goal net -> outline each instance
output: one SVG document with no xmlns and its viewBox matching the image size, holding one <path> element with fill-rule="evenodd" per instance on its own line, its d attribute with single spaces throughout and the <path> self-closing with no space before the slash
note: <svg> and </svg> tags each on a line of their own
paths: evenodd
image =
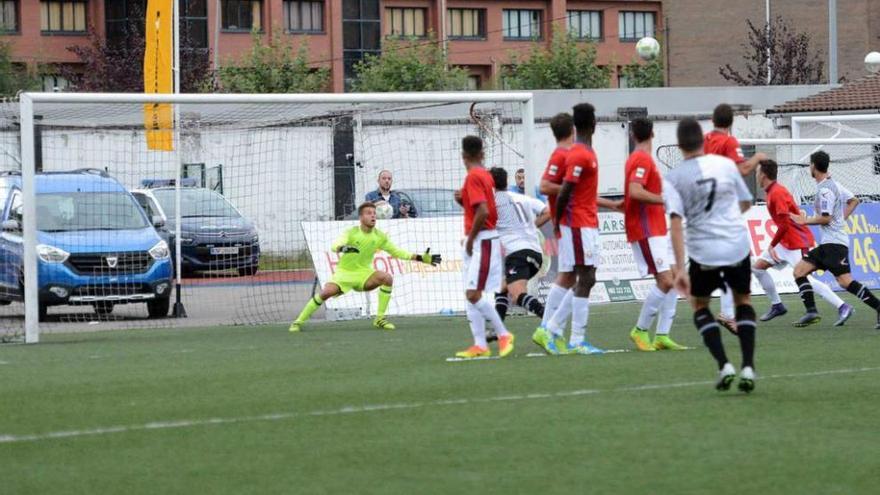
<svg viewBox="0 0 880 495">
<path fill-rule="evenodd" d="M 3 203 L 3 292 L 0 296 L 0 332 L 5 338 L 25 334 L 30 343 L 42 332 L 105 328 L 195 326 L 290 322 L 319 285 L 329 280 L 339 260 L 329 245 L 344 229 L 357 225 L 356 207 L 376 188 L 380 171 L 388 170 L 409 218 L 381 219 L 378 226 L 400 247 L 417 254 L 427 248 L 443 254 L 444 262 L 436 268 L 379 255 L 373 267 L 393 273 L 395 282 L 389 315 L 462 312 L 464 303 L 460 281 L 462 218 L 452 194 L 466 176 L 459 153 L 461 138 L 471 133 L 484 137 L 487 166 L 505 167 L 512 181 L 517 169 L 526 168 L 532 185 L 540 170 L 531 170 L 532 101 L 529 93 L 448 93 L 344 95 L 106 95 L 54 93 L 22 95 L 18 126 L 0 127 L 0 199 Z M 375 294 L 351 293 L 324 304 L 324 316 L 331 319 L 359 318 L 375 312 Z M 177 125 L 161 131 L 145 131 L 144 121 L 170 125 L 175 114 Z"/>
</svg>

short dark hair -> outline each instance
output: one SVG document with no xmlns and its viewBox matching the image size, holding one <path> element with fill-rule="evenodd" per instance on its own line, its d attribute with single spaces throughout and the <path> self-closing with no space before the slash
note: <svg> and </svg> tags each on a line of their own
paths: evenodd
<svg viewBox="0 0 880 495">
<path fill-rule="evenodd" d="M 525 173 L 525 169 L 524 168 L 520 168 L 516 170 L 516 172 L 517 174 L 522 173 L 524 174 Z"/>
<path fill-rule="evenodd" d="M 759 162 L 761 172 L 770 180 L 777 180 L 778 174 L 778 164 L 774 160 L 768 159 Z"/>
<path fill-rule="evenodd" d="M 363 210 L 370 208 L 371 208 L 375 209 L 376 207 L 375 203 L 367 201 L 363 203 L 358 206 L 358 215 L 360 216 L 363 212 Z"/>
<path fill-rule="evenodd" d="M 630 126 L 630 130 L 636 142 L 643 142 L 651 138 L 653 130 L 653 122 L 649 119 L 640 117 L 631 121 Z"/>
<path fill-rule="evenodd" d="M 830 161 L 830 156 L 824 151 L 816 151 L 810 155 L 810 160 L 811 164 L 815 166 L 816 170 L 822 173 L 827 173 L 829 167 Z"/>
<path fill-rule="evenodd" d="M 715 107 L 712 118 L 713 125 L 718 128 L 728 128 L 732 127 L 734 115 L 732 107 L 729 104 L 723 103 Z"/>
<path fill-rule="evenodd" d="M 495 186 L 495 190 L 506 190 L 508 186 L 508 175 L 505 169 L 498 167 L 492 167 L 489 171 L 493 179 Z"/>
<path fill-rule="evenodd" d="M 483 142 L 481 138 L 477 136 L 469 135 L 462 138 L 462 150 L 465 156 L 472 158 L 478 158 L 483 151 Z"/>
<path fill-rule="evenodd" d="M 596 122 L 595 107 L 589 103 L 581 103 L 573 106 L 573 123 L 579 133 L 582 133 L 589 130 L 591 131 L 595 129 Z"/>
<path fill-rule="evenodd" d="M 685 152 L 693 152 L 702 148 L 703 144 L 703 135 L 701 126 L 697 120 L 689 117 L 681 120 L 678 125 L 677 130 L 677 138 L 679 147 Z"/>
<path fill-rule="evenodd" d="M 550 126 L 554 136 L 557 141 L 568 138 L 572 135 L 574 128 L 573 119 L 570 113 L 562 112 L 551 118 L 550 122 Z"/>
</svg>

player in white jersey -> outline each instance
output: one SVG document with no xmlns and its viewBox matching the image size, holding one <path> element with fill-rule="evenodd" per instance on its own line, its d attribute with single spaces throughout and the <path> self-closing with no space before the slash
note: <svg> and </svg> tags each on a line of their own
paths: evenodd
<svg viewBox="0 0 880 495">
<path fill-rule="evenodd" d="M 708 307 L 712 292 L 726 284 L 733 292 L 736 305 L 735 314 L 742 355 L 739 389 L 745 392 L 753 391 L 755 378 L 753 361 L 756 329 L 756 314 L 750 303 L 750 240 L 742 215 L 751 205 L 752 197 L 734 162 L 726 157 L 703 154 L 703 137 L 700 125 L 695 119 L 687 118 L 679 123 L 677 131 L 678 143 L 685 160 L 667 175 L 666 179 L 672 188 L 663 190 L 671 220 L 671 235 L 677 266 L 685 266 L 685 248 L 683 220 L 687 219 L 687 254 L 690 259 L 688 271 L 680 270 L 676 277 L 676 287 L 681 294 L 689 294 L 694 313 L 694 322 L 705 344 L 718 363 L 719 373 L 716 390 L 729 390 L 736 374 L 734 367 L 727 359 L 718 323 Z"/>
<path fill-rule="evenodd" d="M 542 318 L 545 308 L 538 298 L 528 294 L 528 281 L 538 273 L 543 262 L 539 233 L 536 229 L 550 220 L 548 207 L 538 199 L 507 190 L 508 174 L 503 168 L 496 167 L 489 170 L 495 185 L 495 200 L 498 217 L 496 226 L 505 255 L 505 280 L 501 292 L 496 294 L 496 309 L 503 321 L 511 302 Z"/>
<path fill-rule="evenodd" d="M 801 225 L 819 225 L 821 240 L 819 246 L 811 250 L 794 268 L 794 276 L 799 288 L 800 295 L 809 312 L 815 313 L 815 300 L 812 287 L 806 276 L 816 270 L 825 270 L 832 273 L 841 287 L 857 297 L 877 312 L 877 321 L 875 328 L 880 330 L 880 302 L 868 288 L 852 278 L 848 258 L 849 237 L 845 230 L 846 221 L 858 205 L 860 201 L 849 191 L 832 179 L 828 172 L 830 161 L 829 155 L 823 151 L 817 151 L 810 156 L 810 166 L 811 174 L 818 184 L 814 207 L 814 215 L 810 217 L 800 214 L 791 214 L 792 220 Z"/>
</svg>

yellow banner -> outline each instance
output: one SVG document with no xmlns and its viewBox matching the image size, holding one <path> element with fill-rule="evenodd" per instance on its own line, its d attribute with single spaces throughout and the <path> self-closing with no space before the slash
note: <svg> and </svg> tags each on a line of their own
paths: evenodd
<svg viewBox="0 0 880 495">
<path fill-rule="evenodd" d="M 147 7 L 145 30 L 146 45 L 144 59 L 144 93 L 172 93 L 174 89 L 172 69 L 173 55 L 173 0 L 148 0 Z M 173 150 L 173 109 L 171 104 L 144 104 L 144 122 L 148 149 L 169 151 Z"/>
</svg>

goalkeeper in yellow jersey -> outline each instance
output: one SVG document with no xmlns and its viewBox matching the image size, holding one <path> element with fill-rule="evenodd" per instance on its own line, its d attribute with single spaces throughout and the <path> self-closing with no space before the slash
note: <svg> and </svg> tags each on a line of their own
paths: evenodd
<svg viewBox="0 0 880 495">
<path fill-rule="evenodd" d="M 358 209 L 360 225 L 344 231 L 332 245 L 332 250 L 341 255 L 336 271 L 329 282 L 324 285 L 320 294 L 312 297 L 295 321 L 289 327 L 289 332 L 299 332 L 304 324 L 323 302 L 332 297 L 347 293 L 351 290 L 366 292 L 379 288 L 377 315 L 373 323 L 375 327 L 386 330 L 392 330 L 396 327 L 384 318 L 391 296 L 393 280 L 392 274 L 373 269 L 373 260 L 376 250 L 383 250 L 397 259 L 413 260 L 436 266 L 441 263 L 441 254 L 430 254 L 430 248 L 423 254 L 413 254 L 397 247 L 389 240 L 387 235 L 376 228 L 376 209 L 373 203 L 367 202 L 360 205 Z"/>
</svg>

